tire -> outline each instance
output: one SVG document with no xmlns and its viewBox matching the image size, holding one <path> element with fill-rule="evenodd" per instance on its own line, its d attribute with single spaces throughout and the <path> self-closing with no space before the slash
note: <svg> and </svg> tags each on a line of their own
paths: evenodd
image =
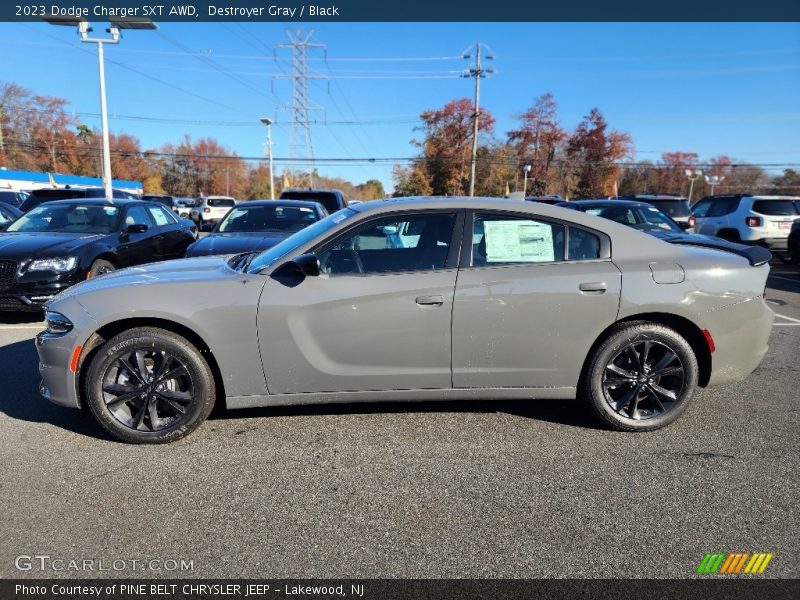
<svg viewBox="0 0 800 600">
<path fill-rule="evenodd" d="M 91 279 L 105 273 L 111 272 L 116 270 L 116 266 L 109 261 L 102 259 L 96 259 L 92 264 L 89 270 L 88 278 Z"/>
<path fill-rule="evenodd" d="M 179 440 L 193 431 L 208 417 L 215 404 L 215 385 L 211 370 L 199 351 L 191 342 L 176 334 L 162 329 L 144 327 L 129 330 L 119 334 L 103 345 L 92 358 L 86 374 L 85 395 L 86 403 L 95 420 L 117 440 L 137 444 L 162 444 Z M 159 374 L 168 376 L 159 381 Z"/>
<path fill-rule="evenodd" d="M 580 395 L 598 419 L 607 426 L 618 431 L 652 431 L 670 424 L 680 416 L 693 396 L 697 385 L 699 371 L 696 357 L 689 343 L 673 329 L 659 324 L 644 322 L 622 324 L 611 332 L 595 349 L 580 384 Z M 655 377 L 656 369 L 663 374 Z M 642 357 L 647 368 L 642 369 Z"/>
</svg>

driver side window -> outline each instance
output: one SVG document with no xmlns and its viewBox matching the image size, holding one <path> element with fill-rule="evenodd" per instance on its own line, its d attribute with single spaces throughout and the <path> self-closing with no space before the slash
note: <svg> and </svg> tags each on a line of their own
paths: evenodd
<svg viewBox="0 0 800 600">
<path fill-rule="evenodd" d="M 444 269 L 446 263 L 456 217 L 456 213 L 430 213 L 423 214 L 396 216 L 373 220 L 342 236 L 317 252 L 323 273 L 336 274 L 365 274 Z"/>
</svg>

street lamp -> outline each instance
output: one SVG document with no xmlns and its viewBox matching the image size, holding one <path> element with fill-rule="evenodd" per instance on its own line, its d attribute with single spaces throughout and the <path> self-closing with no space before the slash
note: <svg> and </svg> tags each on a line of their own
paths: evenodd
<svg viewBox="0 0 800 600">
<path fill-rule="evenodd" d="M 261 117 L 260 122 L 266 126 L 267 131 L 267 135 L 265 147 L 269 160 L 270 186 L 270 199 L 274 200 L 274 187 L 273 164 L 272 142 L 271 135 L 271 127 L 274 121 L 268 117 Z"/>
<path fill-rule="evenodd" d="M 524 174 L 524 178 L 523 195 L 526 196 L 527 194 L 527 181 L 528 175 L 530 172 L 532 168 L 530 164 L 528 164 L 523 167 Z"/>
<path fill-rule="evenodd" d="M 52 25 L 76 27 L 82 42 L 97 43 L 100 89 L 101 117 L 103 160 L 102 178 L 105 196 L 108 201 L 113 202 L 110 151 L 106 98 L 104 62 L 104 44 L 118 44 L 120 37 L 120 29 L 157 29 L 157 25 L 147 18 L 125 18 L 119 17 L 110 19 L 111 26 L 106 31 L 112 37 L 108 38 L 90 38 L 89 35 L 93 30 L 88 21 L 75 16 L 45 15 L 44 20 Z"/>
<path fill-rule="evenodd" d="M 711 176 L 705 175 L 705 182 L 711 186 L 711 195 L 714 196 L 714 191 L 716 186 L 722 183 L 726 176 L 721 176 L 715 175 Z"/>
<path fill-rule="evenodd" d="M 699 169 L 685 169 L 684 173 L 690 181 L 690 187 L 688 199 L 689 203 L 691 203 L 692 198 L 694 181 L 698 178 L 703 175 L 702 171 Z"/>
</svg>

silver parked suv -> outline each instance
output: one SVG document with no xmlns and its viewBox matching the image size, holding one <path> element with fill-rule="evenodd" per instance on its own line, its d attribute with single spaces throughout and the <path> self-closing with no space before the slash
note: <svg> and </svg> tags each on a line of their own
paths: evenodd
<svg viewBox="0 0 800 600">
<path fill-rule="evenodd" d="M 236 205 L 236 200 L 228 196 L 201 196 L 195 199 L 194 206 L 190 213 L 190 217 L 201 229 L 207 225 L 212 225 L 218 222 L 227 215 L 230 209 Z"/>
<path fill-rule="evenodd" d="M 779 196 L 725 195 L 703 198 L 691 207 L 696 220 L 695 232 L 701 234 L 715 236 L 731 241 L 744 244 L 765 246 L 775 253 L 785 257 L 788 249 L 787 242 L 794 220 L 800 218 L 800 197 Z"/>
</svg>

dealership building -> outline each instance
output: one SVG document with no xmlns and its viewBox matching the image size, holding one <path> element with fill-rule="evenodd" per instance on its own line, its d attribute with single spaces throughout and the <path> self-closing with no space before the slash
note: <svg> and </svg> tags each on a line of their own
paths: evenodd
<svg viewBox="0 0 800 600">
<path fill-rule="evenodd" d="M 62 174 L 12 170 L 0 167 L 0 190 L 28 191 L 42 188 L 87 187 L 102 187 L 103 183 L 101 178 Z M 143 187 L 141 182 L 112 179 L 112 188 L 139 195 L 143 194 Z"/>
</svg>

